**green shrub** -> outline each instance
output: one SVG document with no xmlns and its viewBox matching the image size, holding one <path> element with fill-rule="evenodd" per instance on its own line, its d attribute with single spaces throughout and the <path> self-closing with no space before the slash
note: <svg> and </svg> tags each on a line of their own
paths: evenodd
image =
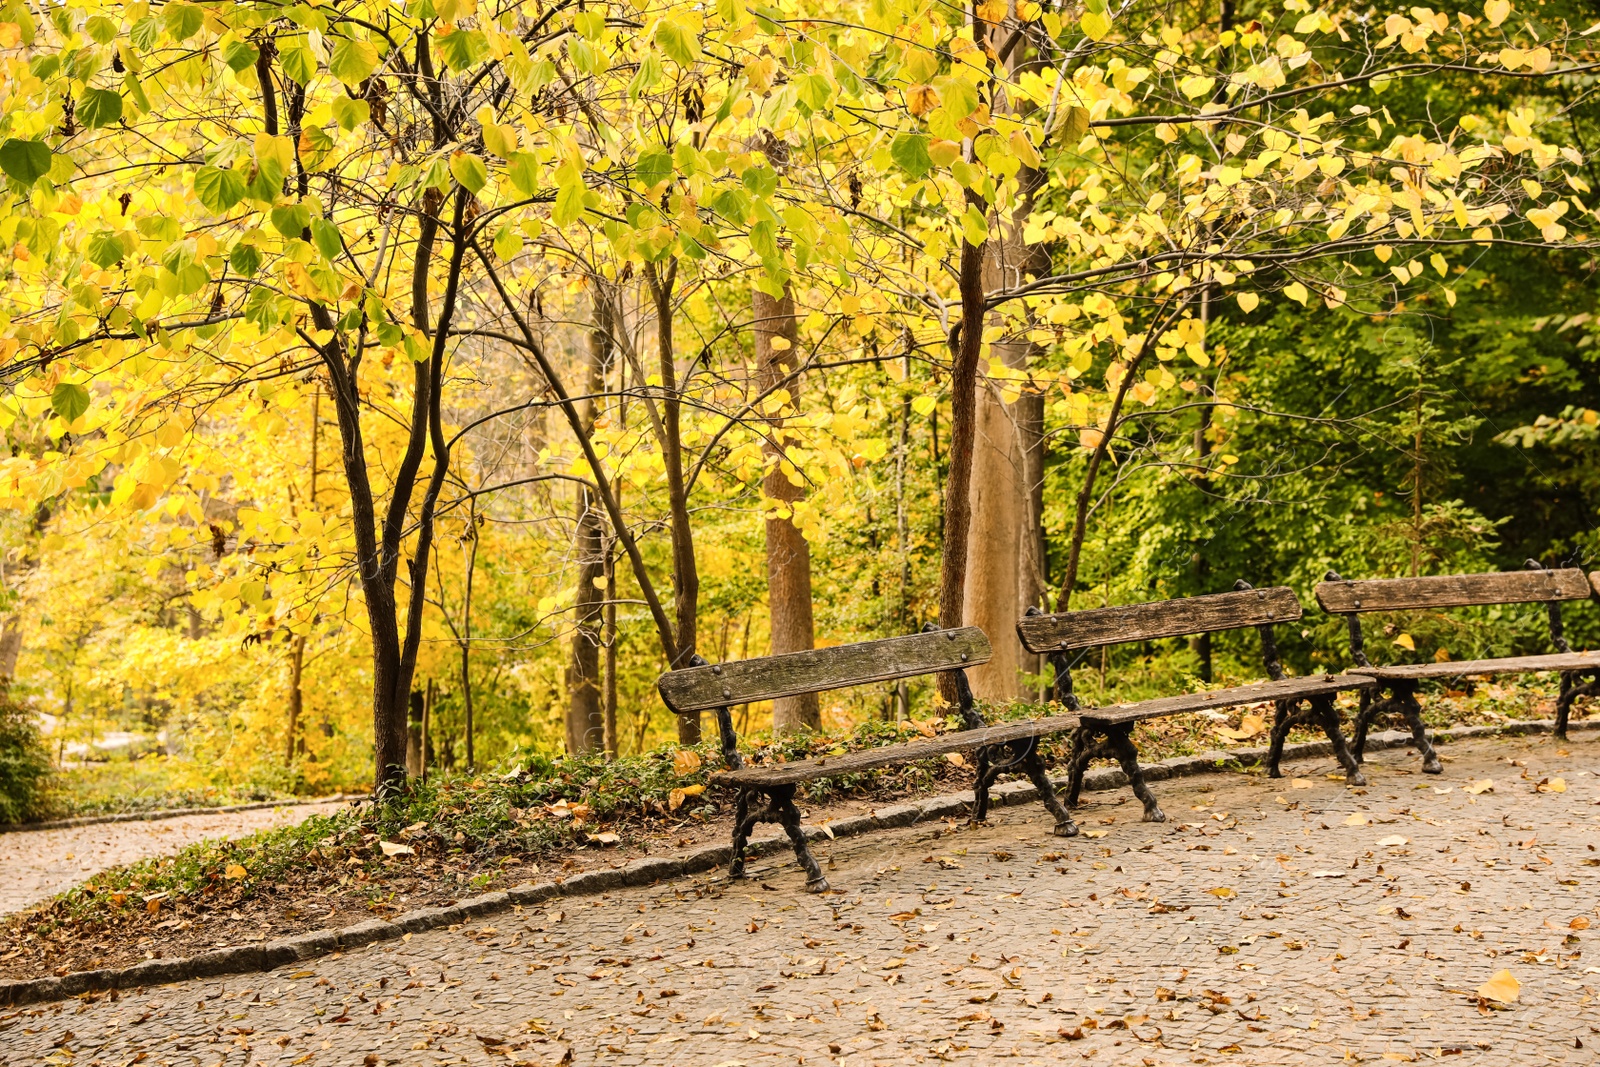
<svg viewBox="0 0 1600 1067">
<path fill-rule="evenodd" d="M 49 756 L 30 711 L 4 689 L 0 687 L 0 823 L 16 823 L 46 814 L 48 788 L 51 775 Z"/>
</svg>

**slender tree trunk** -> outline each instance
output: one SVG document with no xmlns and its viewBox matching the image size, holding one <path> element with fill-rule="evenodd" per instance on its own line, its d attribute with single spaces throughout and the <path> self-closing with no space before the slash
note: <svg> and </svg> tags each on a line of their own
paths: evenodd
<svg viewBox="0 0 1600 1067">
<path fill-rule="evenodd" d="M 475 501 L 474 497 L 472 501 L 474 507 L 468 534 L 469 539 L 465 548 L 465 574 L 462 624 L 460 642 L 460 669 L 465 719 L 465 744 L 466 766 L 469 771 L 475 770 L 475 730 L 473 689 L 470 669 L 471 663 L 472 612 L 476 556 L 479 542 L 476 522 Z"/>
<path fill-rule="evenodd" d="M 410 693 L 407 738 L 407 774 L 413 778 L 421 776 L 423 761 L 423 722 L 426 709 L 425 695 L 423 691 L 413 688 Z"/>
<path fill-rule="evenodd" d="M 652 263 L 643 271 L 654 302 L 657 320 L 658 372 L 661 382 L 663 435 L 662 445 L 668 486 L 673 565 L 676 655 L 670 666 L 675 669 L 687 666 L 695 654 L 697 641 L 699 580 L 688 504 L 680 426 L 681 409 L 673 334 L 673 291 L 678 262 L 674 259 L 663 276 Z M 679 743 L 686 746 L 698 744 L 701 738 L 701 719 L 699 711 L 678 715 Z"/>
<path fill-rule="evenodd" d="M 1204 471 L 1210 450 L 1209 432 L 1212 408 L 1202 405 L 1199 410 L 1198 424 L 1194 434 L 1193 443 L 1197 465 Z M 1190 645 L 1198 660 L 1198 673 L 1201 680 L 1209 683 L 1213 677 L 1212 636 L 1209 632 L 1190 637 Z M 1210 591 L 1211 568 L 1205 545 L 1196 549 L 1196 572 L 1198 589 L 1202 594 Z M 1203 329 L 1210 327 L 1211 289 L 1208 283 L 1201 293 L 1199 318 Z M 1210 480 L 1203 473 L 1196 480 L 1197 487 L 1201 490 L 1203 502 L 1211 487 Z M 1224 28 L 1231 17 L 1231 7 L 1224 6 Z M 1209 399 L 1210 390 L 1206 390 L 1201 399 Z M 1204 347 L 1209 343 L 1203 334 L 1201 343 Z"/>
<path fill-rule="evenodd" d="M 793 506 L 805 496 L 803 488 L 784 469 L 787 464 L 793 469 L 787 451 L 795 442 L 785 434 L 783 414 L 768 417 L 769 430 L 763 446 L 768 464 L 762 491 L 768 503 L 765 530 L 772 655 L 813 649 L 814 633 L 809 544 L 793 521 Z M 798 336 L 792 295 L 786 285 L 782 297 L 776 299 L 757 288 L 751 292 L 758 388 L 763 393 L 775 388 L 796 366 Z M 815 693 L 773 701 L 773 728 L 775 733 L 821 728 L 818 699 Z M 799 381 L 794 379 L 787 385 L 792 407 L 798 407 Z"/>
<path fill-rule="evenodd" d="M 604 562 L 606 580 L 604 622 L 602 641 L 604 652 L 604 689 L 603 724 L 605 751 L 609 760 L 618 757 L 617 708 L 617 650 L 616 581 L 614 545 L 607 543 Z"/>
<path fill-rule="evenodd" d="M 305 637 L 297 634 L 291 638 L 290 672 L 290 685 L 288 705 L 288 718 L 285 741 L 285 766 L 292 766 L 300 741 L 300 722 L 303 712 L 303 688 L 302 684 L 305 642 Z"/>
<path fill-rule="evenodd" d="M 970 488 L 975 428 L 977 378 L 985 318 L 983 272 L 987 240 L 977 246 L 963 239 L 960 258 L 958 284 L 961 301 L 959 332 L 953 339 L 951 378 L 951 426 L 947 452 L 949 464 L 944 501 L 939 598 L 939 625 L 946 629 L 963 625 L 964 599 L 971 514 Z M 948 675 L 940 674 L 939 690 L 947 703 L 955 703 L 954 683 Z M 982 198 L 968 191 L 968 204 L 984 210 Z"/>
<path fill-rule="evenodd" d="M 577 486 L 574 550 L 577 564 L 574 627 L 566 673 L 568 704 L 565 720 L 567 753 L 582 754 L 603 747 L 605 735 L 599 664 L 603 608 L 602 593 L 595 583 L 604 577 L 605 560 L 601 506 L 588 485 Z M 585 392 L 590 398 L 601 392 L 610 333 L 602 315 L 603 301 L 595 300 L 595 323 L 589 335 Z M 586 434 L 593 432 L 595 401 L 586 399 L 579 404 Z"/>
</svg>

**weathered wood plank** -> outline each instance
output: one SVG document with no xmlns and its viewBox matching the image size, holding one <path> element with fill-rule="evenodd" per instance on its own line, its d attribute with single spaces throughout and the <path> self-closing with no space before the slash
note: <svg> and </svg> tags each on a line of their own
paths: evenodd
<svg viewBox="0 0 1600 1067">
<path fill-rule="evenodd" d="M 1589 580 L 1596 593 L 1600 593 L 1600 570 L 1590 572 L 1589 576 Z"/>
<path fill-rule="evenodd" d="M 883 766 L 906 763 L 947 753 L 1033 737 L 1066 732 L 1075 729 L 1079 722 L 1078 715 L 1059 715 L 1039 719 L 1000 723 L 980 729 L 962 731 L 834 756 L 818 757 L 801 761 L 720 772 L 713 776 L 718 780 L 737 784 L 763 786 L 781 785 L 858 772 Z"/>
<path fill-rule="evenodd" d="M 1324 610 L 1333 613 L 1347 613 L 1558 601 L 1584 599 L 1590 595 L 1590 586 L 1580 568 L 1386 579 L 1326 581 L 1315 586 L 1315 597 Z"/>
<path fill-rule="evenodd" d="M 1120 723 L 1208 709 L 1307 697 L 1373 687 L 1373 679 L 1365 675 L 1343 674 L 1291 678 L 1192 694 L 1187 694 L 1107 707 L 1080 710 L 1079 716 L 1086 723 Z"/>
<path fill-rule="evenodd" d="M 1018 636 L 1026 649 L 1036 653 L 1187 635 L 1300 619 L 1303 611 L 1291 588 L 1274 587 L 1022 618 L 1017 625 Z"/>
<path fill-rule="evenodd" d="M 657 688 L 668 707 L 679 713 L 772 699 L 963 668 L 987 662 L 992 654 L 988 639 L 979 627 L 960 628 L 672 671 L 661 676 Z"/>
<path fill-rule="evenodd" d="M 1600 652 L 1579 652 L 1480 660 L 1439 662 L 1420 664 L 1351 668 L 1352 673 L 1380 679 L 1416 679 L 1551 671 L 1600 670 Z"/>
</svg>

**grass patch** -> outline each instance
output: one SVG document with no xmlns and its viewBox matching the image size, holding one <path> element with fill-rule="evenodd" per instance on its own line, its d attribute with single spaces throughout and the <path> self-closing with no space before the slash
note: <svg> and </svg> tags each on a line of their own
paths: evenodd
<svg viewBox="0 0 1600 1067">
<path fill-rule="evenodd" d="M 54 776 L 46 803 L 46 818 L 54 818 L 139 813 L 177 808 L 226 806 L 273 800 L 294 800 L 286 774 L 282 781 L 219 784 L 210 779 L 206 769 L 190 760 L 159 755 L 148 755 L 135 759 L 114 759 L 64 771 Z"/>
</svg>

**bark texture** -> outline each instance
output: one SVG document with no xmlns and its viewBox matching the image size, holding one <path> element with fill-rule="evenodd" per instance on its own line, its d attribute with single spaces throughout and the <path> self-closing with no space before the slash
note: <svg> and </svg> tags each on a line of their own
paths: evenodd
<svg viewBox="0 0 1600 1067">
<path fill-rule="evenodd" d="M 784 416 L 777 414 L 768 417 L 769 432 L 763 447 L 769 463 L 764 482 L 764 495 L 770 503 L 765 526 L 769 609 L 771 624 L 771 655 L 810 650 L 815 646 L 809 544 L 792 521 L 792 505 L 804 497 L 804 488 L 785 473 L 786 453 L 792 441 L 784 432 Z M 764 394 L 780 385 L 797 363 L 797 332 L 792 295 L 787 287 L 779 300 L 757 289 L 753 292 L 752 305 L 759 388 Z M 774 733 L 821 728 L 817 693 L 775 699 L 773 707 Z M 795 379 L 784 384 L 796 407 L 800 383 Z"/>
<path fill-rule="evenodd" d="M 576 567 L 575 624 L 566 673 L 568 704 L 566 719 L 566 744 L 569 754 L 584 754 L 603 747 L 605 739 L 605 723 L 600 682 L 600 651 L 604 593 L 596 585 L 605 579 L 605 550 L 601 503 L 589 485 L 579 485 L 577 491 L 574 548 Z M 585 394 L 592 397 L 601 393 L 610 332 L 598 314 L 587 348 Z M 594 400 L 579 401 L 585 433 L 592 433 L 595 417 Z"/>
</svg>

